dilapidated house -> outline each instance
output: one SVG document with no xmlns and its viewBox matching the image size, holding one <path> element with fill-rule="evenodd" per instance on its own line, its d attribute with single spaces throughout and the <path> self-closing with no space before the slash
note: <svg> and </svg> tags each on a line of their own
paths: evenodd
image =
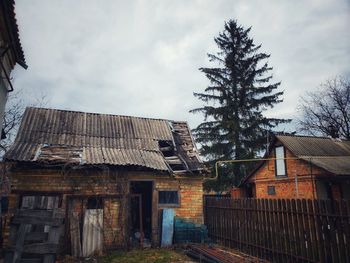
<svg viewBox="0 0 350 263">
<path fill-rule="evenodd" d="M 11 214 L 19 208 L 35 208 L 48 209 L 59 208 L 65 211 L 65 236 L 67 252 L 76 255 L 87 255 L 105 249 L 121 246 L 134 242 L 150 242 L 155 246 L 159 245 L 159 239 L 161 230 L 160 213 L 163 208 L 173 208 L 177 217 L 188 219 L 196 223 L 202 223 L 202 186 L 204 167 L 199 157 L 187 123 L 166 120 L 68 111 L 38 108 L 27 108 L 14 144 L 4 157 L 12 187 L 9 197 L 9 210 Z"/>
</svg>

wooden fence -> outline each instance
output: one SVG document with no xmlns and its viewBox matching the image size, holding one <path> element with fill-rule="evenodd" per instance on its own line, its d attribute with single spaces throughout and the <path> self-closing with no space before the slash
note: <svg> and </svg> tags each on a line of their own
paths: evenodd
<svg viewBox="0 0 350 263">
<path fill-rule="evenodd" d="M 234 199 L 223 197 L 204 196 L 204 220 L 208 228 L 209 236 L 213 241 L 225 246 L 237 249 L 254 256 L 274 262 L 350 262 L 350 201 L 311 200 L 299 199 Z"/>
</svg>

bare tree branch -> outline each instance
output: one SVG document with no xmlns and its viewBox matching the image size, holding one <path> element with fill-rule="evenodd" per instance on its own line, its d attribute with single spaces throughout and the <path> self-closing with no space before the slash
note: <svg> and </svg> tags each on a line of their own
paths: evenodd
<svg viewBox="0 0 350 263">
<path fill-rule="evenodd" d="M 45 93 L 41 93 L 33 102 L 35 103 L 27 104 L 23 98 L 23 90 L 18 90 L 9 94 L 8 100 L 5 111 L 4 115 L 3 126 L 3 134 L 7 138 L 0 140 L 0 156 L 4 155 L 13 142 L 20 124 L 23 114 L 25 110 L 26 106 L 43 107 L 47 106 L 48 102 L 48 97 Z"/>
<path fill-rule="evenodd" d="M 298 120 L 299 127 L 299 131 L 314 135 L 322 135 L 336 137 L 338 136 L 345 139 L 350 139 L 350 80 L 343 77 L 336 77 L 331 79 L 320 85 L 320 90 L 313 92 L 309 92 L 303 97 L 301 97 L 301 101 L 298 107 L 302 114 L 302 117 Z"/>
</svg>

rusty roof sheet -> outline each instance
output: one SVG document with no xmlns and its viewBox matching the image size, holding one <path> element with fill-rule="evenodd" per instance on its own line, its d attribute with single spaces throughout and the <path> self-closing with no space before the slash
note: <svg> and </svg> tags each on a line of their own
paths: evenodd
<svg viewBox="0 0 350 263">
<path fill-rule="evenodd" d="M 79 112 L 51 109 L 34 108 L 30 107 L 26 109 L 14 144 L 5 155 L 6 160 L 52 163 L 57 162 L 65 162 L 85 164 L 103 164 L 123 166 L 136 166 L 163 171 L 169 171 L 169 167 L 160 149 L 159 142 L 164 141 L 175 144 L 176 154 L 186 165 L 188 170 L 200 170 L 203 166 L 191 136 L 187 123 L 183 122 L 173 122 L 166 120 L 144 118 L 125 116 L 101 114 Z"/>
</svg>

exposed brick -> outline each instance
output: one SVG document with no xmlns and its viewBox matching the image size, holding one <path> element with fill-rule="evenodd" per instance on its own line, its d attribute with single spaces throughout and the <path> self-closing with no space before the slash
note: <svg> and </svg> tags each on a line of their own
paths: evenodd
<svg viewBox="0 0 350 263">
<path fill-rule="evenodd" d="M 128 180 L 142 180 L 146 179 L 154 182 L 154 197 L 156 196 L 159 189 L 179 190 L 180 194 L 180 206 L 175 208 L 175 212 L 177 216 L 189 219 L 197 223 L 203 223 L 202 206 L 202 196 L 203 192 L 202 185 L 202 180 L 199 178 L 193 179 L 189 178 L 181 179 L 151 173 L 139 172 L 125 172 L 121 173 L 110 171 L 106 174 L 98 171 L 78 171 L 63 173 L 59 170 L 41 169 L 30 169 L 26 168 L 13 171 L 9 174 L 13 188 L 19 194 L 12 194 L 9 196 L 10 202 L 9 207 L 12 212 L 16 210 L 19 206 L 20 191 L 56 192 L 61 193 L 62 199 L 62 208 L 82 214 L 87 201 L 87 197 L 92 195 L 123 194 L 122 189 L 128 192 Z M 106 248 L 124 245 L 126 243 L 124 238 L 128 231 L 125 227 L 126 211 L 121 210 L 123 206 L 120 197 L 116 198 L 104 198 L 104 227 L 103 231 L 104 239 L 104 244 Z M 152 226 L 153 240 L 157 243 L 159 236 L 158 222 L 154 222 L 157 218 L 152 217 Z M 9 232 L 9 225 L 7 224 L 4 236 L 7 237 Z M 158 210 L 158 204 L 152 208 Z M 73 197 L 76 195 L 80 197 Z"/>
<path fill-rule="evenodd" d="M 253 186 L 253 193 L 255 198 L 300 198 L 313 199 L 317 198 L 317 194 L 315 181 L 319 175 L 326 175 L 326 172 L 318 167 L 312 166 L 305 161 L 298 159 L 286 159 L 286 168 L 287 176 L 279 177 L 275 176 L 275 160 L 267 160 L 247 181 Z M 236 198 L 242 197 L 246 197 L 245 185 L 239 189 L 235 188 L 230 191 L 232 196 Z M 268 195 L 268 186 L 273 186 L 275 189 L 275 195 Z M 295 158 L 295 156 L 286 148 L 286 158 Z M 274 158 L 274 154 L 272 154 L 269 158 Z"/>
</svg>

